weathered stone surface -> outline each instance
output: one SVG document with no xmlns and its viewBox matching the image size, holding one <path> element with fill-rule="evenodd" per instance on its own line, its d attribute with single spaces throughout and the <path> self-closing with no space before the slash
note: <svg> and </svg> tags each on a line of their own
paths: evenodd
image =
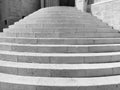
<svg viewBox="0 0 120 90">
<path fill-rule="evenodd" d="M 120 0 L 101 0 L 101 1 L 96 3 L 92 5 L 92 13 L 93 15 L 98 17 L 99 19 L 103 20 L 103 22 L 109 23 L 107 24 L 114 27 L 114 28 L 119 30 L 120 29 L 119 25 L 120 26 L 119 22 L 120 24 L 120 16 L 119 18 L 120 14 L 120 9 L 119 11 L 120 5 Z"/>
</svg>

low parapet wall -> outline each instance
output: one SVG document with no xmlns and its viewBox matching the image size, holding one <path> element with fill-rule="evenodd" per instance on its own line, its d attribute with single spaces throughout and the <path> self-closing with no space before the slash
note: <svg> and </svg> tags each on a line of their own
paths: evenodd
<svg viewBox="0 0 120 90">
<path fill-rule="evenodd" d="M 84 11 L 84 0 L 75 0 L 76 2 L 76 6 L 78 10 Z"/>
<path fill-rule="evenodd" d="M 92 4 L 91 8 L 92 12 L 93 15 L 98 17 L 99 19 L 104 20 L 102 21 L 108 23 L 108 25 L 112 26 L 116 29 L 120 30 L 120 0 L 102 0 L 99 2 L 95 2 L 97 3 Z"/>
</svg>

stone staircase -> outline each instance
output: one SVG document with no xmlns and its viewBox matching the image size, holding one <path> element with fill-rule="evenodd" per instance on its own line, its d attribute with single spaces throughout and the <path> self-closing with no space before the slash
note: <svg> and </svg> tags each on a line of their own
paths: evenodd
<svg viewBox="0 0 120 90">
<path fill-rule="evenodd" d="M 4 29 L 4 33 L 0 33 L 0 90 L 120 90 L 120 35 L 118 31 L 113 29 L 106 24 L 102 22 L 95 17 L 77 10 L 76 8 L 70 7 L 50 7 L 46 8 L 36 11 L 35 13 L 31 14 L 13 25 L 9 26 L 9 28 Z"/>
</svg>

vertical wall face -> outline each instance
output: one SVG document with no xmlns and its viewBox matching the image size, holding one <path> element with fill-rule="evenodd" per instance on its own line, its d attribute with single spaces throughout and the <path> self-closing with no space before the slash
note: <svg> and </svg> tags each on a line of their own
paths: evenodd
<svg viewBox="0 0 120 90">
<path fill-rule="evenodd" d="M 77 9 L 82 11 L 85 12 L 91 12 L 91 4 L 95 3 L 94 2 L 94 0 L 76 0 L 76 7 L 79 8 Z"/>
<path fill-rule="evenodd" d="M 96 16 L 100 19 L 107 23 L 111 26 L 112 26 L 116 29 L 119 29 L 120 31 L 120 0 L 110 0 L 112 1 L 108 0 L 104 0 L 106 1 L 101 2 L 103 1 L 93 4 L 92 7 L 92 14 Z"/>
<path fill-rule="evenodd" d="M 59 6 L 59 0 L 45 0 L 44 3 L 45 3 L 45 7 L 55 6 Z"/>
<path fill-rule="evenodd" d="M 27 15 L 35 11 L 40 8 L 40 0 L 2 0 L 3 5 L 2 8 L 2 19 L 10 18 L 14 17 L 18 17 L 17 18 L 22 16 Z"/>
<path fill-rule="evenodd" d="M 59 5 L 62 6 L 75 6 L 75 0 L 60 0 L 59 4 L 60 3 Z"/>
<path fill-rule="evenodd" d="M 44 0 L 45 6 L 45 7 L 56 6 L 75 6 L 75 0 Z"/>
<path fill-rule="evenodd" d="M 1 11 L 2 1 L 0 0 L 0 21 L 1 19 L 1 13 L 2 15 Z"/>
<path fill-rule="evenodd" d="M 40 9 L 41 5 L 40 7 L 40 1 L 42 0 L 20 0 L 21 2 L 21 13 L 24 17 L 25 16 L 36 11 L 36 10 Z"/>
<path fill-rule="evenodd" d="M 84 11 L 84 0 L 76 0 L 75 3 L 76 1 L 76 6 L 78 10 Z"/>
<path fill-rule="evenodd" d="M 87 11 L 87 6 L 88 0 L 76 0 L 76 6 L 78 9 L 79 10 L 84 11 L 82 12 Z"/>
<path fill-rule="evenodd" d="M 11 24 L 16 21 L 29 14 L 39 9 L 40 9 L 40 0 L 1 0 L 1 20 L 0 21 L 1 21 L 3 25 L 1 26 L 4 26 L 4 24 L 8 24 L 7 25 Z"/>
</svg>

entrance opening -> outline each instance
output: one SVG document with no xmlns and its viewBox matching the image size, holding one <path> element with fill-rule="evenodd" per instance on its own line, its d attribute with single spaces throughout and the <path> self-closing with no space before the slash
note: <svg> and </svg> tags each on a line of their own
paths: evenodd
<svg viewBox="0 0 120 90">
<path fill-rule="evenodd" d="M 75 0 L 60 0 L 60 6 L 73 6 L 74 8 L 75 4 Z"/>
</svg>

